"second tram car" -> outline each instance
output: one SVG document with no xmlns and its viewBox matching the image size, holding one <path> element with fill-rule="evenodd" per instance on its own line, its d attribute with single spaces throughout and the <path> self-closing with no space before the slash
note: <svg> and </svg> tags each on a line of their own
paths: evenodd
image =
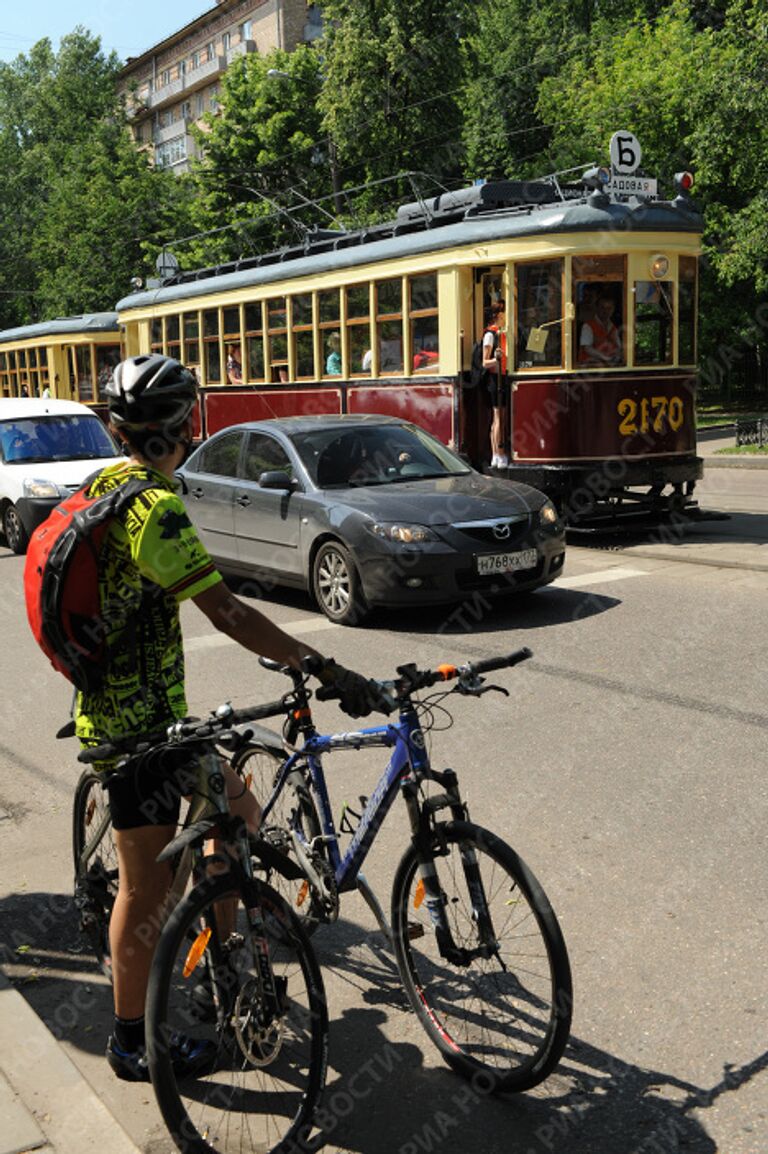
<svg viewBox="0 0 768 1154">
<path fill-rule="evenodd" d="M 103 399 L 101 390 L 121 357 L 121 336 L 116 311 L 61 318 L 0 331 L 0 397 L 51 397 L 85 403 L 97 407 Z"/>
</svg>

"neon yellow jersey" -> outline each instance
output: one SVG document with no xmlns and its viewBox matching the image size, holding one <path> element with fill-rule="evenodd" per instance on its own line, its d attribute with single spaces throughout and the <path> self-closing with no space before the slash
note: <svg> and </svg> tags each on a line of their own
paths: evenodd
<svg viewBox="0 0 768 1154">
<path fill-rule="evenodd" d="M 157 485 L 142 492 L 110 527 L 102 549 L 99 567 L 100 604 L 107 634 L 107 670 L 103 684 L 96 692 L 78 694 L 75 713 L 76 732 L 82 741 L 91 743 L 128 735 L 150 733 L 187 714 L 183 646 L 179 616 L 179 602 L 199 594 L 222 579 L 203 546 L 170 479 L 152 469 L 122 462 L 102 470 L 90 490 L 100 496 L 135 476 L 151 479 Z"/>
</svg>

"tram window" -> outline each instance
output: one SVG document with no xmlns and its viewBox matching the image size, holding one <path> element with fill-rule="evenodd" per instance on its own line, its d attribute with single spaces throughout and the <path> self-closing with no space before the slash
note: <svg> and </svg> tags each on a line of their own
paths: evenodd
<svg viewBox="0 0 768 1154">
<path fill-rule="evenodd" d="M 318 308 L 321 364 L 322 376 L 340 376 L 343 371 L 342 346 L 340 328 L 340 295 L 337 289 L 318 292 Z"/>
<path fill-rule="evenodd" d="M 435 274 L 409 278 L 409 297 L 410 344 L 413 370 L 416 373 L 435 373 L 439 371 L 438 327 L 437 304 L 437 278 Z"/>
<path fill-rule="evenodd" d="M 523 369 L 542 365 L 560 367 L 562 363 L 562 319 L 563 315 L 562 292 L 563 260 L 554 260 L 518 265 L 516 269 L 516 289 L 518 336 L 517 343 L 517 367 Z M 543 348 L 532 352 L 528 347 L 532 330 L 542 328 L 546 336 Z"/>
<path fill-rule="evenodd" d="M 10 393 L 8 365 L 8 358 L 6 352 L 0 352 L 0 395 L 8 397 Z"/>
<path fill-rule="evenodd" d="M 402 281 L 399 277 L 376 283 L 376 323 L 378 358 L 378 370 L 380 374 L 403 372 L 403 332 L 402 307 Z"/>
<path fill-rule="evenodd" d="M 91 353 L 93 348 L 89 345 L 79 346 L 74 350 L 75 358 L 75 385 L 78 401 L 87 402 L 95 400 Z"/>
<path fill-rule="evenodd" d="M 265 377 L 265 365 L 263 335 L 263 329 L 262 306 L 261 302 L 245 304 L 245 326 L 247 378 L 250 381 L 263 381 Z"/>
<path fill-rule="evenodd" d="M 163 350 L 163 325 L 162 318 L 156 318 L 151 321 L 150 342 L 151 351 L 154 353 L 162 354 Z"/>
<path fill-rule="evenodd" d="M 682 364 L 696 364 L 696 297 L 697 261 L 695 257 L 680 256 L 679 261 L 679 336 L 678 361 Z"/>
<path fill-rule="evenodd" d="M 240 330 L 240 306 L 232 306 L 222 309 L 223 336 L 225 351 L 225 366 L 227 383 L 238 385 L 243 383 L 243 360 Z"/>
<path fill-rule="evenodd" d="M 635 340 L 634 359 L 636 365 L 669 364 L 672 359 L 673 304 L 672 298 L 673 288 L 672 282 L 656 281 L 637 281 L 634 286 L 635 308 Z"/>
<path fill-rule="evenodd" d="M 624 336 L 625 256 L 620 255 L 574 257 L 572 262 L 573 300 L 575 308 L 574 335 L 574 358 L 579 364 L 600 367 L 623 365 L 626 361 Z"/>
<path fill-rule="evenodd" d="M 180 323 L 180 318 L 177 314 L 166 318 L 165 324 L 166 350 L 167 355 L 177 360 L 181 360 Z"/>
<path fill-rule="evenodd" d="M 371 371 L 370 292 L 368 284 L 352 286 L 346 290 L 347 308 L 347 334 L 349 371 L 351 375 L 370 375 Z"/>
<path fill-rule="evenodd" d="M 318 306 L 319 320 L 321 327 L 325 324 L 338 324 L 340 319 L 340 295 L 338 290 L 327 290 L 318 293 Z M 367 314 L 367 298 L 366 300 L 366 316 Z"/>
<path fill-rule="evenodd" d="M 268 344 L 271 378 L 272 382 L 284 382 L 288 380 L 288 350 L 286 297 L 270 298 L 267 302 Z"/>
<path fill-rule="evenodd" d="M 197 313 L 184 314 L 183 321 L 184 348 L 183 363 L 192 370 L 198 370 L 200 364 L 199 319 Z"/>
<path fill-rule="evenodd" d="M 120 361 L 120 345 L 96 346 L 98 399 L 104 399 L 104 390 L 112 376 L 114 369 Z"/>
<path fill-rule="evenodd" d="M 311 378 L 315 377 L 314 352 L 314 338 L 312 326 L 312 294 L 303 294 L 292 298 L 292 324 L 293 330 L 295 374 L 297 378 Z"/>
<path fill-rule="evenodd" d="M 219 314 L 218 309 L 203 310 L 203 339 L 205 363 L 205 379 L 207 384 L 220 384 L 222 380 L 222 373 L 221 356 L 219 342 Z"/>
</svg>

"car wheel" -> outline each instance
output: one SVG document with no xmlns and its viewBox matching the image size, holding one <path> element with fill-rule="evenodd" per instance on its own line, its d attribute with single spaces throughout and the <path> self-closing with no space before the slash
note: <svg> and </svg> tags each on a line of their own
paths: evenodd
<svg viewBox="0 0 768 1154">
<path fill-rule="evenodd" d="M 9 503 L 5 508 L 3 516 L 3 530 L 8 546 L 14 554 L 23 554 L 26 550 L 29 540 L 27 532 L 14 505 Z"/>
<path fill-rule="evenodd" d="M 333 622 L 344 625 L 353 625 L 361 623 L 369 612 L 362 590 L 359 574 L 348 549 L 339 542 L 332 541 L 324 543 L 316 554 L 313 567 L 313 588 L 315 599 L 325 615 Z"/>
</svg>

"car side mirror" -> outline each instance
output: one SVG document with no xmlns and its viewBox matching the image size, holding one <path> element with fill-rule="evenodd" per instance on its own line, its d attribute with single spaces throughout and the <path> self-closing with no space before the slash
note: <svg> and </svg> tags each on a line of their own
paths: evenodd
<svg viewBox="0 0 768 1154">
<path fill-rule="evenodd" d="M 289 490 L 295 487 L 295 482 L 285 470 L 269 470 L 260 474 L 258 481 L 259 487 L 267 489 L 282 490 Z"/>
<path fill-rule="evenodd" d="M 189 488 L 185 478 L 182 474 L 178 473 L 174 473 L 174 480 L 179 483 L 180 491 L 183 495 L 189 494 Z"/>
</svg>

